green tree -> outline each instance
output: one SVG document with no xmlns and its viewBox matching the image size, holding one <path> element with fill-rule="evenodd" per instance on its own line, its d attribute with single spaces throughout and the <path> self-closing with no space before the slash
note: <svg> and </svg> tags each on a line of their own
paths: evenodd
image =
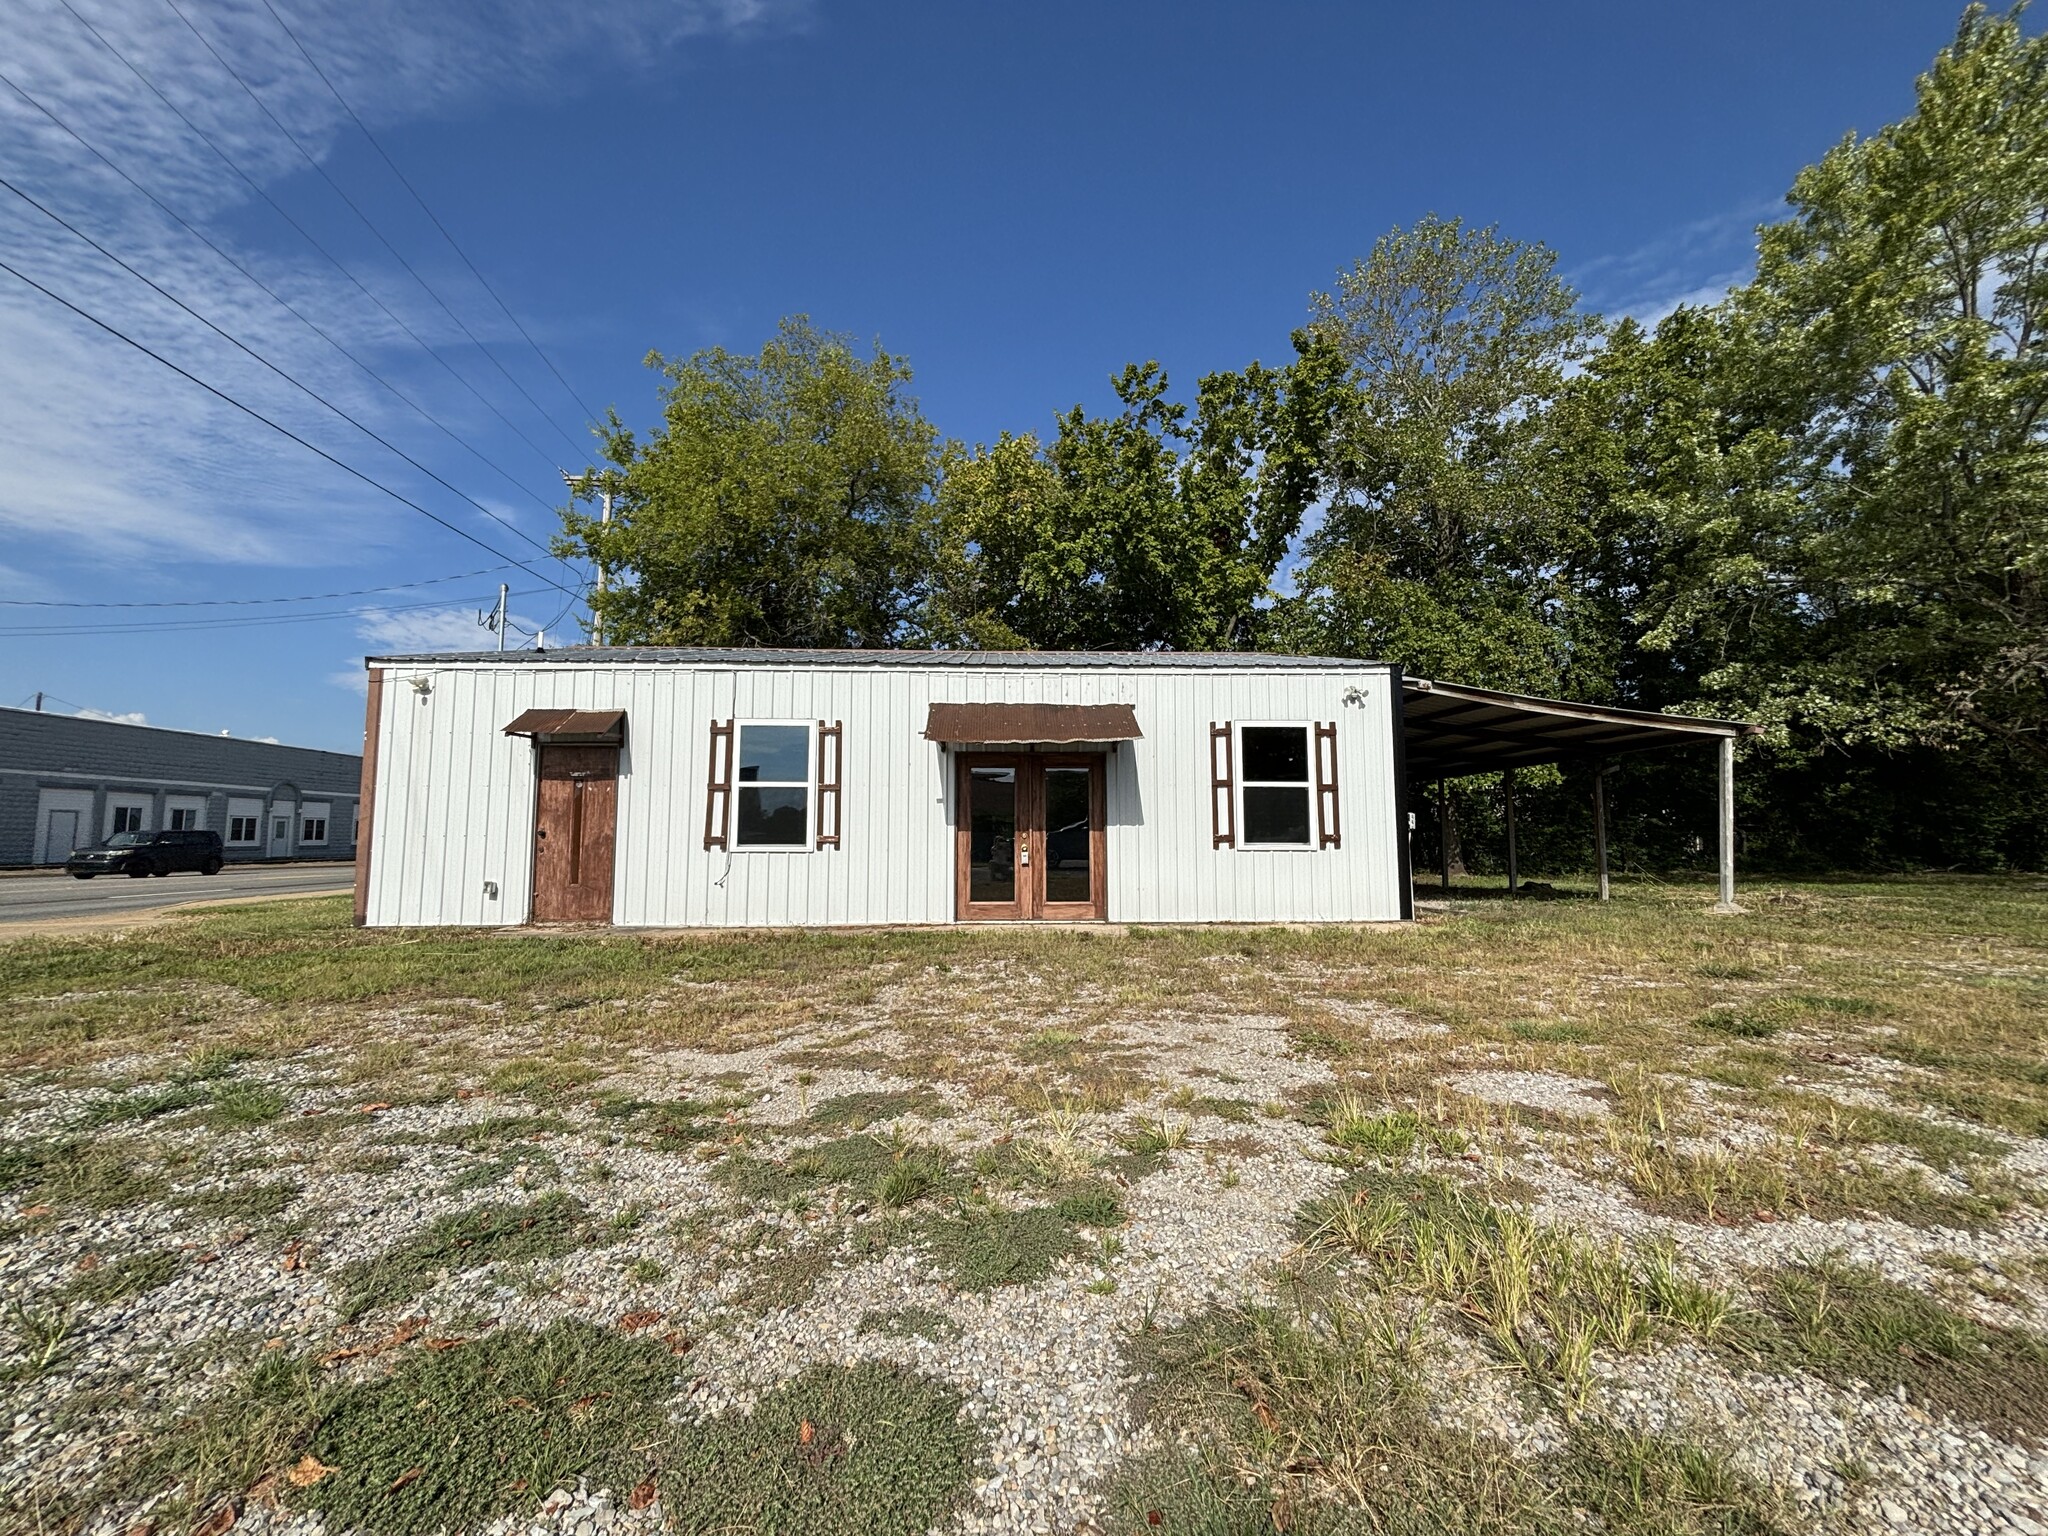
<svg viewBox="0 0 2048 1536">
<path fill-rule="evenodd" d="M 617 489 L 611 525 L 572 508 L 558 547 L 601 564 L 610 576 L 609 590 L 591 604 L 610 643 L 852 647 L 888 646 L 911 634 L 935 556 L 938 437 L 907 392 L 910 368 L 879 348 L 864 357 L 847 338 L 818 330 L 804 317 L 794 317 L 754 356 L 713 348 L 678 361 L 650 352 L 648 363 L 662 372 L 661 424 L 643 444 L 613 414 L 603 440 L 608 468 L 591 474 Z"/>
<path fill-rule="evenodd" d="M 1788 710 L 1831 722 L 1843 739 L 1946 741 L 1978 731 L 2048 761 L 2048 310 L 2048 39 L 2025 37 L 2017 10 L 1999 18 L 1974 5 L 1918 86 L 1915 113 L 1867 139 L 1848 138 L 1796 179 L 1790 219 L 1762 230 L 1758 276 L 1733 302 L 1731 320 L 1752 333 L 1769 372 L 1762 383 L 1797 412 L 1806 487 L 1756 548 L 1811 636 L 1805 647 L 1746 661 L 1722 686 L 1737 696 L 1779 698 Z"/>
<path fill-rule="evenodd" d="M 1060 417 L 1053 442 L 1006 433 L 991 445 L 949 455 L 941 497 L 947 552 L 931 618 L 934 635 L 980 646 L 1084 649 L 1229 649 L 1250 647 L 1272 596 L 1272 580 L 1316 491 L 1318 457 L 1338 364 L 1332 354 L 1302 338 L 1300 355 L 1288 366 L 1212 374 L 1200 380 L 1193 409 L 1168 399 L 1168 378 L 1156 363 L 1128 366 L 1112 381 L 1123 409 L 1109 417 L 1091 417 L 1079 405 Z"/>
<path fill-rule="evenodd" d="M 1384 236 L 1365 259 L 1340 275 L 1335 292 L 1314 295 L 1311 333 L 1343 359 L 1347 381 L 1322 463 L 1328 510 L 1308 540 L 1296 598 L 1286 604 L 1272 631 L 1276 647 L 1386 657 L 1420 671 L 1508 687 L 1555 688 L 1566 659 L 1556 619 L 1558 546 L 1566 531 L 1548 490 L 1540 427 L 1543 412 L 1592 345 L 1599 329 L 1555 271 L 1551 251 L 1433 217 Z"/>
</svg>

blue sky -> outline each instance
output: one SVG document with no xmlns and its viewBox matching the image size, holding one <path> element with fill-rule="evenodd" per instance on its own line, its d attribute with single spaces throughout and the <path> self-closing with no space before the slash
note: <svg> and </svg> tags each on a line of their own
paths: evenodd
<svg viewBox="0 0 2048 1536">
<path fill-rule="evenodd" d="M 589 461 L 579 401 L 645 426 L 655 413 L 648 349 L 754 348 L 796 311 L 908 357 L 925 411 L 945 434 L 976 441 L 1109 400 L 1108 375 L 1126 361 L 1158 358 L 1182 387 L 1206 370 L 1284 359 L 1309 297 L 1390 227 L 1435 211 L 1549 244 L 1593 308 L 1653 317 L 1745 277 L 1755 224 L 1774 216 L 1793 174 L 1848 131 L 1867 132 L 1910 111 L 1913 79 L 1955 30 L 1952 3 L 1472 4 L 832 3 L 828 0 L 613 0 L 603 8 L 535 1 L 269 0 L 83 0 L 0 0 L 0 72 L 385 380 L 361 370 L 10 88 L 0 84 L 0 165 L 7 180 L 418 463 L 382 447 L 1 188 L 0 260 L 482 542 L 466 542 L 0 272 L 0 705 L 44 689 L 56 707 L 354 751 L 360 740 L 363 653 L 493 644 L 473 618 L 508 580 L 515 622 L 570 637 L 579 575 L 540 559 L 564 467 Z M 330 78 L 573 390 L 564 389 L 351 122 L 312 66 Z M 332 595 L 326 602 L 173 608 L 33 607 Z M 227 154 L 225 162 L 76 18 L 83 17 Z"/>
</svg>

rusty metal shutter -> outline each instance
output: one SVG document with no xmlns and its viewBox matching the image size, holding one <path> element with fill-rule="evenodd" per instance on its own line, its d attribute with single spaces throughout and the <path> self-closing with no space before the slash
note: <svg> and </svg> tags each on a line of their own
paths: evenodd
<svg viewBox="0 0 2048 1536">
<path fill-rule="evenodd" d="M 1337 764 L 1337 724 L 1318 722 L 1314 726 L 1317 811 L 1320 840 L 1319 847 L 1341 847 L 1341 832 Z"/>
<path fill-rule="evenodd" d="M 817 781 L 818 803 L 816 848 L 841 847 L 842 808 L 843 722 L 826 723 L 821 720 L 818 724 Z"/>
<path fill-rule="evenodd" d="M 704 846 L 707 851 L 716 848 L 729 848 L 732 788 L 735 746 L 735 720 L 720 722 L 714 719 L 710 724 L 710 748 L 708 768 Z"/>
<path fill-rule="evenodd" d="M 1232 722 L 1212 723 L 1210 727 L 1211 807 L 1212 811 L 1212 848 L 1235 845 L 1234 756 Z"/>
</svg>

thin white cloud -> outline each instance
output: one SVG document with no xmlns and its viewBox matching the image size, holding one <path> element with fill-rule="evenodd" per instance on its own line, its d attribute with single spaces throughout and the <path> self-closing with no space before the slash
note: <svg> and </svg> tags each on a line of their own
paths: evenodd
<svg viewBox="0 0 2048 1536">
<path fill-rule="evenodd" d="M 141 711 L 136 711 L 116 713 L 92 708 L 84 708 L 75 711 L 75 717 L 105 722 L 135 725 L 148 725 L 147 715 Z"/>
<path fill-rule="evenodd" d="M 1650 327 L 1681 306 L 1718 303 L 1730 288 L 1747 282 L 1754 273 L 1755 228 L 1781 208 L 1775 201 L 1758 201 L 1683 225 L 1629 251 L 1607 254 L 1578 265 L 1565 274 L 1592 308 L 1611 316 L 1627 315 Z"/>
<path fill-rule="evenodd" d="M 410 512 L 0 272 L 0 537 L 29 544 L 36 565 L 120 555 L 266 564 L 345 561 L 416 536 L 423 523 Z M 405 0 L 272 0 L 373 131 L 511 96 L 559 93 L 563 81 L 658 69 L 675 48 L 700 40 L 764 35 L 805 25 L 809 0 L 617 0 L 598 8 L 541 0 L 491 0 L 479 7 L 420 6 Z M 499 430 L 492 415 L 348 278 L 291 231 L 224 162 L 56 0 L 20 0 L 7 25 L 6 74 L 300 310 L 471 441 Z M 552 435 L 466 336 L 323 188 L 305 188 L 305 162 L 264 108 L 323 159 L 355 128 L 260 0 L 179 0 L 184 11 L 259 95 L 253 102 L 164 0 L 70 0 L 80 14 L 135 63 L 242 168 L 317 232 L 389 309 L 537 439 Z M 0 84 L 0 150 L 8 179 L 291 374 L 535 535 L 552 531 L 538 505 L 501 506 L 504 486 L 109 170 L 36 108 Z M 0 258 L 288 428 L 501 546 L 514 539 L 16 198 L 0 190 Z M 502 346 L 517 334 L 389 178 L 355 185 L 337 174 L 483 343 Z M 544 465 L 516 465 L 550 492 Z M 539 399 L 552 379 L 523 379 Z"/>
<path fill-rule="evenodd" d="M 374 612 L 361 615 L 356 622 L 357 635 L 365 642 L 367 655 L 481 651 L 496 648 L 496 635 L 479 623 L 475 608 L 450 608 Z M 330 683 L 361 695 L 366 690 L 365 656 L 352 657 L 348 666 L 329 674 Z M 524 638 L 548 618 L 546 611 L 537 618 L 516 613 L 509 615 L 514 629 L 507 642 L 514 647 L 530 643 Z M 575 637 L 567 628 L 557 638 L 565 642 Z"/>
</svg>

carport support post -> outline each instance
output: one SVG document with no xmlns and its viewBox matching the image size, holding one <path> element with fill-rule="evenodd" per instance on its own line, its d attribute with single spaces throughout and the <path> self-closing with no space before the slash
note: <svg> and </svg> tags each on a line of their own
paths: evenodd
<svg viewBox="0 0 2048 1536">
<path fill-rule="evenodd" d="M 1515 783 L 1515 771 L 1511 768 L 1503 772 L 1504 807 L 1505 811 L 1507 887 L 1510 897 L 1518 892 L 1518 879 L 1515 803 L 1514 795 Z"/>
<path fill-rule="evenodd" d="M 1595 766 L 1593 791 L 1595 845 L 1598 879 L 1598 899 L 1604 902 L 1610 899 L 1606 812 L 1604 790 L 1605 764 Z"/>
<path fill-rule="evenodd" d="M 1719 745 L 1718 802 L 1719 882 L 1719 899 L 1714 910 L 1723 913 L 1739 912 L 1734 900 L 1735 829 L 1734 773 L 1735 763 L 1735 741 L 1732 735 L 1721 738 Z"/>
<path fill-rule="evenodd" d="M 1438 778 L 1438 799 L 1440 842 L 1441 888 L 1447 893 L 1451 890 L 1451 836 L 1448 797 L 1447 778 Z"/>
</svg>

